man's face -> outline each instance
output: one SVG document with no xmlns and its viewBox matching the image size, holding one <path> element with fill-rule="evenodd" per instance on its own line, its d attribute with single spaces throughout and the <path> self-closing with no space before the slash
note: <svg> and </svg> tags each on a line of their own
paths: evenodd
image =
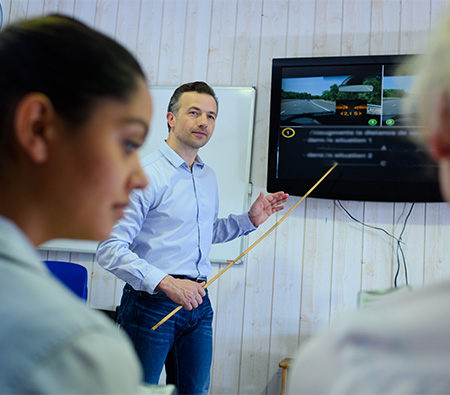
<svg viewBox="0 0 450 395">
<path fill-rule="evenodd" d="M 169 112 L 166 117 L 171 128 L 168 141 L 176 152 L 187 150 L 197 150 L 202 147 L 208 142 L 212 135 L 215 127 L 215 121 L 217 114 L 217 106 L 214 98 L 208 94 L 193 92 L 184 92 L 180 98 L 180 106 L 177 114 Z"/>
</svg>

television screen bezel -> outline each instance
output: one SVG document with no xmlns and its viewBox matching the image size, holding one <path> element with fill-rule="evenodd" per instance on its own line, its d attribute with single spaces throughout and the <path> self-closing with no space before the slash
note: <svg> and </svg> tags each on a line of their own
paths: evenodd
<svg viewBox="0 0 450 395">
<path fill-rule="evenodd" d="M 277 178 L 278 154 L 278 145 L 280 122 L 281 94 L 282 72 L 283 68 L 292 67 L 308 67 L 329 66 L 368 65 L 380 64 L 397 66 L 401 64 L 413 55 L 373 55 L 318 57 L 290 58 L 276 58 L 272 60 L 272 74 L 270 111 L 267 186 L 268 193 L 282 190 L 294 196 L 303 196 L 307 191 L 318 180 L 313 178 L 295 179 L 283 179 Z M 374 194 L 374 182 L 370 180 L 353 181 L 339 180 L 339 188 L 336 182 L 332 186 L 326 179 L 311 193 L 311 197 L 340 200 L 374 201 L 387 202 L 443 202 L 437 178 L 432 181 L 426 181 L 406 182 L 401 180 L 391 181 L 377 181 L 377 188 Z M 303 172 L 306 169 L 298 169 Z"/>
</svg>

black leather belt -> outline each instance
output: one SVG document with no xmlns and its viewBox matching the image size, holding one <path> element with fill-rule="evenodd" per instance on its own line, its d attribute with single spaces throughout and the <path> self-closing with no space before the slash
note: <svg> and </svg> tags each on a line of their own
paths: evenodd
<svg viewBox="0 0 450 395">
<path fill-rule="evenodd" d="M 205 278 L 200 277 L 196 278 L 191 277 L 184 275 L 170 275 L 174 278 L 179 279 L 184 279 L 196 282 L 197 283 L 207 282 L 207 279 Z"/>
</svg>

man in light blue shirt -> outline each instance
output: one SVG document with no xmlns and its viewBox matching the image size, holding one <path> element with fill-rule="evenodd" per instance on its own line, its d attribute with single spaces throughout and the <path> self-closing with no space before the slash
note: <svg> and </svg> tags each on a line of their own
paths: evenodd
<svg viewBox="0 0 450 395">
<path fill-rule="evenodd" d="M 149 187 L 132 194 L 130 204 L 123 219 L 117 223 L 109 239 L 100 244 L 97 254 L 98 263 L 126 282 L 119 312 L 119 321 L 132 340 L 143 365 L 146 382 L 157 384 L 165 362 L 168 383 L 175 384 L 181 394 L 204 394 L 208 393 L 212 348 L 212 325 L 213 313 L 207 292 L 203 287 L 212 267 L 208 257 L 212 243 L 226 242 L 247 234 L 254 230 L 272 214 L 282 209 L 288 195 L 280 192 L 264 197 L 262 192 L 248 212 L 240 215 L 231 215 L 225 219 L 218 219 L 219 198 L 215 172 L 202 161 L 197 154 L 199 149 L 207 143 L 212 136 L 218 111 L 218 103 L 213 90 L 205 82 L 195 82 L 181 85 L 174 93 L 169 103 L 167 118 L 169 129 L 168 139 L 146 161 L 145 171 L 149 180 Z M 150 329 L 180 304 L 185 308 L 156 331 Z"/>
</svg>

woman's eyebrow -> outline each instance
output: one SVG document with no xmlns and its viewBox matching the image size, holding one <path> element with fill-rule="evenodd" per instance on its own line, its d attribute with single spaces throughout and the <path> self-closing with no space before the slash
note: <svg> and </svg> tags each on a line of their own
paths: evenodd
<svg viewBox="0 0 450 395">
<path fill-rule="evenodd" d="M 133 117 L 129 117 L 124 120 L 125 123 L 138 124 L 142 125 L 145 130 L 147 130 L 149 129 L 149 125 L 144 121 L 142 119 Z"/>
</svg>

